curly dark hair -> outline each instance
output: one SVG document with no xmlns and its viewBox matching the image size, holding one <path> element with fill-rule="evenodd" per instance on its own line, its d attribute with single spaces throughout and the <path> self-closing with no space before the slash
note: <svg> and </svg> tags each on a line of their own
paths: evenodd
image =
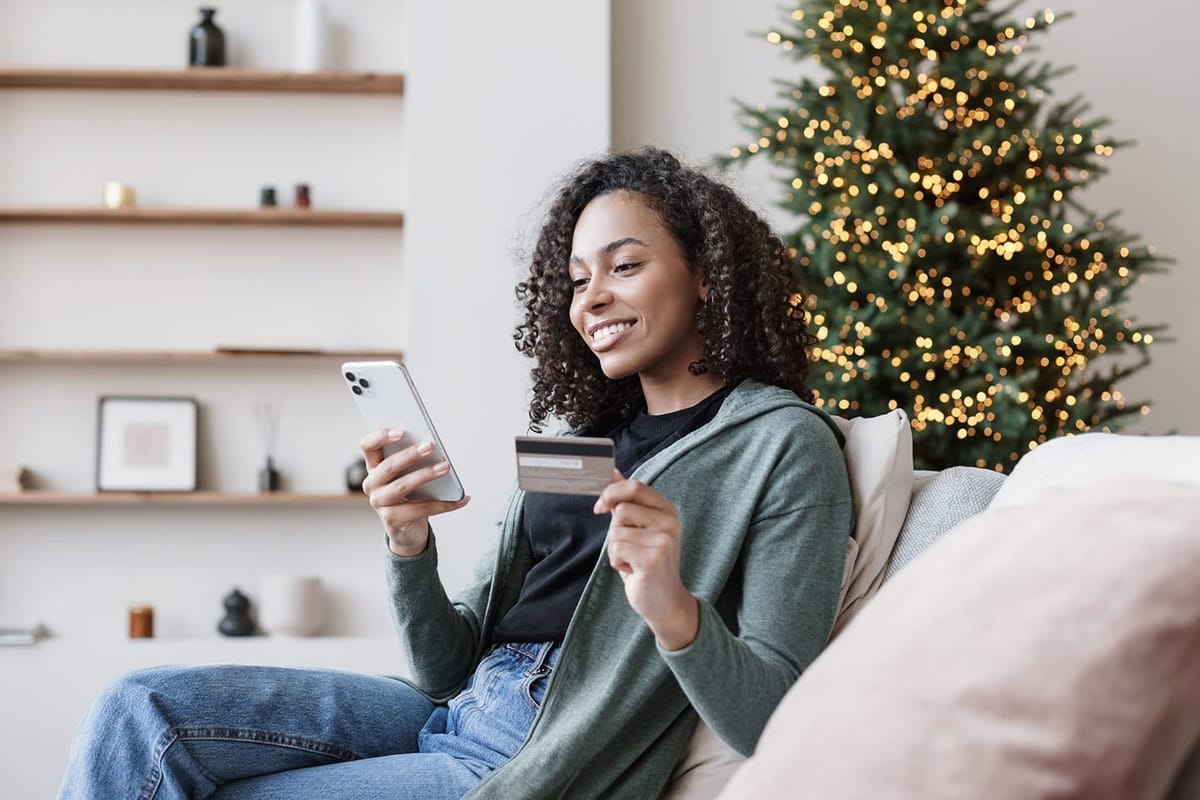
<svg viewBox="0 0 1200 800">
<path fill-rule="evenodd" d="M 575 226 L 585 207 L 596 197 L 623 190 L 639 196 L 680 244 L 690 268 L 702 270 L 709 287 L 708 299 L 697 316 L 698 327 L 704 338 L 704 365 L 729 385 L 748 378 L 790 389 L 809 403 L 814 399 L 806 384 L 809 372 L 809 350 L 816 338 L 809 334 L 804 292 L 788 250 L 764 221 L 731 188 L 687 166 L 663 149 L 648 148 L 616 154 L 585 163 L 562 181 L 551 203 L 532 254 L 528 277 L 516 286 L 516 294 L 526 313 L 513 334 L 517 350 L 535 360 L 529 416 L 536 432 L 551 414 L 580 429 L 614 416 L 624 418 L 636 412 L 644 401 L 637 375 L 610 380 L 568 318 L 573 291 L 568 268 Z"/>
</svg>

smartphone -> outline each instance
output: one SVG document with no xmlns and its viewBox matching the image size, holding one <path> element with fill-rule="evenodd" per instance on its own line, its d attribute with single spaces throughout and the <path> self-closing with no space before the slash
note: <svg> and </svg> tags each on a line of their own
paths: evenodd
<svg viewBox="0 0 1200 800">
<path fill-rule="evenodd" d="M 416 469 L 445 461 L 451 464 L 449 472 L 424 484 L 409 495 L 409 499 L 416 501 L 438 500 L 457 501 L 464 497 L 464 489 L 448 456 L 406 366 L 396 361 L 345 362 L 341 367 L 343 380 L 357 405 L 370 431 L 376 431 L 384 428 L 405 431 L 401 441 L 385 445 L 382 450 L 385 457 L 405 448 L 427 441 L 433 444 L 433 452 L 417 463 Z"/>
</svg>

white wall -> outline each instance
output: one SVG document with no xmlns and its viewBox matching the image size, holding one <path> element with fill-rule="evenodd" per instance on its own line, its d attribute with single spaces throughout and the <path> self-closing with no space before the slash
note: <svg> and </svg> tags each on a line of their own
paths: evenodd
<svg viewBox="0 0 1200 800">
<path fill-rule="evenodd" d="M 1157 2 L 1135 7 L 1121 0 L 1066 0 L 1060 3 L 1028 3 L 1013 13 L 1021 19 L 1048 6 L 1059 13 L 1076 12 L 1040 39 L 1042 58 L 1079 68 L 1056 84 L 1062 98 L 1079 92 L 1092 102 L 1095 114 L 1115 121 L 1110 130 L 1115 139 L 1135 139 L 1138 145 L 1118 152 L 1109 162 L 1110 170 L 1085 197 L 1086 204 L 1097 211 L 1122 210 L 1121 224 L 1178 261 L 1167 275 L 1150 277 L 1134 291 L 1127 313 L 1145 324 L 1167 322 L 1178 342 L 1153 347 L 1151 366 L 1118 386 L 1130 401 L 1153 400 L 1152 411 L 1129 427 L 1128 433 L 1200 433 L 1193 411 L 1194 398 L 1200 391 L 1200 364 L 1193 343 L 1200 335 L 1200 318 L 1192 310 L 1194 298 L 1200 295 L 1200 273 L 1192 262 L 1200 247 L 1200 228 L 1193 224 L 1194 188 L 1200 180 L 1200 162 L 1191 156 L 1200 110 L 1192 101 L 1200 76 L 1191 29 L 1163 17 L 1169 3 Z M 784 14 L 776 0 L 745 0 L 735 3 L 718 0 L 613 0 L 613 143 L 620 148 L 646 143 L 667 146 L 699 163 L 747 139 L 736 123 L 732 97 L 753 103 L 774 101 L 774 78 L 795 80 L 802 74 L 818 74 L 811 64 L 795 64 L 763 39 L 747 33 L 768 31 Z M 765 162 L 753 163 L 747 171 L 730 173 L 749 200 L 765 212 L 774 225 L 787 229 L 795 226 L 772 203 L 779 193 Z"/>
<path fill-rule="evenodd" d="M 514 242 L 554 176 L 607 146 L 609 128 L 608 4 L 527 0 L 519 7 L 478 2 L 403 3 L 398 0 L 326 0 L 336 31 L 334 66 L 407 73 L 404 98 L 97 92 L 0 92 L 0 205 L 97 203 L 102 182 L 115 177 L 135 184 L 145 205 L 254 205 L 259 185 L 275 183 L 286 202 L 292 182 L 310 181 L 316 206 L 404 209 L 404 231 L 5 225 L 0 231 L 0 348 L 206 348 L 227 342 L 311 344 L 328 348 L 403 348 L 474 501 L 438 525 L 443 579 L 451 589 L 460 585 L 489 541 L 513 477 L 512 436 L 525 431 L 526 369 L 512 347 Z M 384 601 L 381 532 L 366 506 L 341 509 L 0 509 L 0 628 L 46 622 L 56 637 L 32 648 L 0 648 L 0 796 L 43 797 L 54 793 L 71 733 L 91 696 L 120 670 L 158 662 L 221 660 L 326 664 L 372 671 L 404 671 Z M 0 463 L 24 463 L 52 488 L 87 492 L 93 483 L 95 397 L 104 392 L 190 394 L 202 401 L 201 454 L 203 488 L 251 492 L 261 459 L 250 409 L 256 399 L 284 402 L 279 463 L 296 491 L 337 491 L 364 429 L 330 364 L 249 363 L 232 365 L 0 365 Z M 45 65 L 180 66 L 196 4 L 179 0 L 129 0 L 117 5 L 74 0 L 4 0 L 0 62 Z M 214 632 L 223 596 L 234 584 L 253 595 L 264 573 L 319 573 L 328 587 L 330 639 L 306 643 L 220 640 Z M 230 36 L 232 64 L 272 69 L 289 67 L 291 0 L 226 0 L 216 18 Z M 126 606 L 133 601 L 155 604 L 158 642 L 126 641 Z"/>
<path fill-rule="evenodd" d="M 515 5 L 460 2 L 413 4 L 412 31 L 446 31 L 449 38 L 414 36 L 412 56 L 427 80 L 415 76 L 408 96 L 413 142 L 411 156 L 413 201 L 406 243 L 408 261 L 421 279 L 412 285 L 410 366 L 472 502 L 465 509 L 433 521 L 439 537 L 443 581 L 454 587 L 466 579 L 478 553 L 494 538 L 495 525 L 515 480 L 514 432 L 526 430 L 529 363 L 515 351 L 511 335 L 518 316 L 513 284 L 523 275 L 515 256 L 536 229 L 537 211 L 552 183 L 578 161 L 606 149 L 610 127 L 608 47 L 609 11 L 607 2 L 556 4 L 549 0 Z"/>
</svg>

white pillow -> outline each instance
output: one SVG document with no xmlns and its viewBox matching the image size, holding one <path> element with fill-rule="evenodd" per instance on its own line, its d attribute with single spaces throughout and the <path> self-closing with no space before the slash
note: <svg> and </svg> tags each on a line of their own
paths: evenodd
<svg viewBox="0 0 1200 800">
<path fill-rule="evenodd" d="M 844 450 L 851 486 L 855 516 L 854 532 L 847 544 L 847 562 L 843 577 L 842 594 L 833 631 L 834 638 L 838 635 L 882 584 L 886 567 L 908 511 L 914 484 L 912 434 L 908 418 L 901 408 L 886 414 L 868 418 L 833 418 L 846 439 Z"/>
<path fill-rule="evenodd" d="M 1072 488 L 1104 481 L 1117 485 L 1134 477 L 1200 486 L 1200 436 L 1144 436 L 1091 432 L 1053 439 L 1024 455 L 1001 487 L 989 506 L 989 510 L 1024 505 L 1040 497 L 1052 497 Z"/>
<path fill-rule="evenodd" d="M 889 558 L 906 516 L 914 481 L 911 430 L 905 411 L 899 409 L 877 417 L 848 419 L 832 417 L 847 440 L 843 450 L 849 475 L 855 514 L 854 532 L 847 542 L 846 562 L 841 589 L 842 595 L 834 628 L 836 635 L 880 587 Z M 666 798 L 670 800 L 709 800 L 715 797 L 745 759 L 721 740 L 704 722 L 700 720 L 681 761 L 677 765 Z"/>
</svg>

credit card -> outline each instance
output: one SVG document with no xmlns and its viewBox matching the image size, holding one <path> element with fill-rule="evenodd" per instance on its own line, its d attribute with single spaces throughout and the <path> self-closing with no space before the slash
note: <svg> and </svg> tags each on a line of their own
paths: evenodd
<svg viewBox="0 0 1200 800">
<path fill-rule="evenodd" d="M 614 479 L 615 458 L 613 441 L 606 438 L 584 437 L 540 437 L 518 436 L 516 442 L 518 486 L 525 491 L 562 494 L 599 495 Z"/>
</svg>

